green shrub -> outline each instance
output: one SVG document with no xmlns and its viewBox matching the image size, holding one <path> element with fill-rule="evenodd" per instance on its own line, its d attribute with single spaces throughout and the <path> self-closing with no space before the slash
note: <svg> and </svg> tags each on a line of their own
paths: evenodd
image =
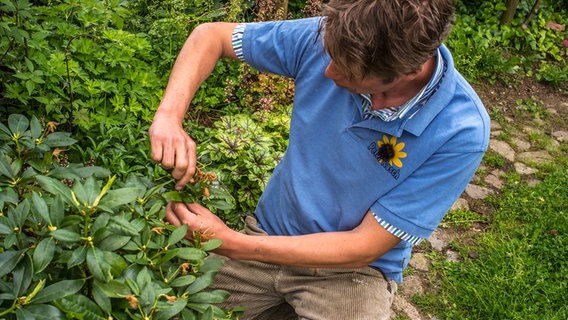
<svg viewBox="0 0 568 320">
<path fill-rule="evenodd" d="M 141 120 L 147 123 L 151 121 L 174 61 L 189 32 L 199 23 L 219 18 L 225 13 L 224 7 L 218 2 L 193 0 L 181 1 L 149 1 L 55 0 L 43 5 L 39 2 L 30 3 L 22 0 L 3 0 L 0 9 L 0 67 L 1 91 L 5 109 L 1 114 L 21 113 L 47 119 L 66 125 L 67 130 L 87 132 L 96 124 L 103 123 L 110 125 L 135 124 Z"/>
<path fill-rule="evenodd" d="M 550 63 L 543 61 L 540 66 L 536 75 L 536 79 L 543 82 L 548 84 L 554 87 L 559 87 L 563 83 L 568 82 L 568 65 L 561 67 L 559 63 L 553 63 L 555 62 Z"/>
<path fill-rule="evenodd" d="M 211 181 L 214 177 L 205 173 L 202 179 L 182 192 L 173 191 L 165 192 L 172 184 L 155 185 L 135 175 L 129 175 L 123 180 L 118 180 L 105 168 L 64 162 L 58 158 L 58 148 L 67 148 L 75 142 L 68 133 L 52 132 L 51 128 L 34 117 L 29 121 L 25 116 L 13 114 L 9 117 L 7 126 L 0 123 L 0 140 L 3 146 L 0 152 L 0 319 L 169 319 L 176 316 L 182 319 L 230 319 L 238 316 L 238 310 L 229 311 L 218 308 L 214 304 L 225 300 L 229 294 L 225 291 L 209 289 L 215 274 L 222 265 L 222 259 L 205 259 L 207 252 L 220 246 L 220 241 L 214 240 L 203 242 L 196 235 L 193 242 L 186 239 L 187 225 L 177 228 L 164 222 L 164 204 L 170 200 L 200 201 L 213 208 L 230 208 L 232 204 L 228 195 Z"/>
<path fill-rule="evenodd" d="M 223 183 L 236 200 L 236 205 L 233 210 L 224 212 L 223 218 L 231 227 L 238 228 L 241 224 L 243 215 L 252 213 L 276 164 L 280 161 L 287 146 L 289 121 L 289 108 L 282 111 L 267 112 L 262 111 L 251 116 L 244 114 L 223 117 L 207 130 L 209 136 L 208 140 L 200 142 L 202 156 L 200 161 L 216 172 Z"/>
<path fill-rule="evenodd" d="M 554 12 L 551 5 L 545 1 L 541 6 L 537 16 L 528 23 L 526 28 L 520 27 L 531 8 L 526 6 L 527 2 L 523 2 L 517 10 L 517 14 L 511 26 L 501 25 L 500 18 L 506 8 L 504 1 L 491 2 L 487 1 L 467 1 L 463 0 L 457 2 L 457 18 L 452 31 L 446 43 L 453 53 L 456 67 L 468 80 L 473 82 L 488 81 L 492 83 L 499 80 L 507 83 L 515 75 L 525 75 L 532 76 L 537 69 L 537 79 L 547 81 L 551 78 L 559 83 L 565 80 L 554 70 L 547 68 L 538 68 L 541 63 L 551 61 L 560 71 L 567 67 L 566 50 L 563 45 L 563 40 L 566 36 L 566 32 L 560 32 L 549 26 L 553 20 L 560 25 L 568 23 L 565 12 Z"/>
</svg>

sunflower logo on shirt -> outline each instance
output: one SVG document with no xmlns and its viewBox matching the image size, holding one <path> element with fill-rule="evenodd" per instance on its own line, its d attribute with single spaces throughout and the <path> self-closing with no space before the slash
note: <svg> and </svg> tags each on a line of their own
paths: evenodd
<svg viewBox="0 0 568 320">
<path fill-rule="evenodd" d="M 407 156 L 406 152 L 402 151 L 405 145 L 404 142 L 397 143 L 397 139 L 394 135 L 389 138 L 387 135 L 383 135 L 382 141 L 377 141 L 379 162 L 388 162 L 392 167 L 393 163 L 396 167 L 400 168 L 404 165 L 401 160 Z"/>
</svg>

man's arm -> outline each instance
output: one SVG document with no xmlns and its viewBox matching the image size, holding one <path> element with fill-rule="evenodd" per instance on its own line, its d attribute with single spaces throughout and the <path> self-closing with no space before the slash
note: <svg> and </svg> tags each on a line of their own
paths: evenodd
<svg viewBox="0 0 568 320">
<path fill-rule="evenodd" d="M 170 203 L 166 211 L 166 219 L 174 225 L 188 224 L 188 236 L 191 236 L 193 230 L 201 231 L 205 236 L 222 239 L 223 245 L 215 252 L 235 259 L 260 261 L 269 263 L 309 267 L 340 267 L 351 268 L 367 266 L 400 242 L 399 238 L 390 233 L 377 222 L 370 211 L 366 215 L 360 225 L 350 231 L 317 233 L 299 236 L 251 236 L 237 232 L 229 228 L 217 217 L 204 207 L 198 204 Z"/>
<path fill-rule="evenodd" d="M 180 52 L 173 67 L 163 98 L 153 120 L 149 133 L 152 150 L 152 159 L 167 169 L 173 168 L 172 175 L 177 181 L 176 188 L 180 189 L 189 182 L 195 172 L 196 158 L 195 143 L 183 129 L 182 122 L 188 107 L 195 93 L 203 82 L 211 73 L 220 58 L 228 58 L 237 59 L 232 47 L 231 40 L 233 30 L 237 24 L 231 23 L 208 23 L 200 25 L 191 33 Z"/>
</svg>

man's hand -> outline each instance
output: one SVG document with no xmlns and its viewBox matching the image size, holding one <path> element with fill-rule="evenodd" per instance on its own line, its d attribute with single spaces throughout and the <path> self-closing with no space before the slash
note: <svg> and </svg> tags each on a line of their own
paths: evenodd
<svg viewBox="0 0 568 320">
<path fill-rule="evenodd" d="M 217 22 L 218 23 L 205 23 L 195 28 L 185 43 L 174 65 L 163 97 L 150 128 L 149 133 L 152 150 L 151 158 L 160 164 L 166 169 L 173 169 L 172 175 L 177 181 L 175 188 L 180 190 L 190 181 L 196 171 L 196 144 L 183 129 L 182 122 L 193 97 L 201 84 L 211 73 L 220 58 L 238 59 L 232 47 L 232 32 L 237 24 Z"/>
<path fill-rule="evenodd" d="M 201 239 L 206 240 L 214 238 L 222 240 L 224 245 L 225 243 L 234 237 L 240 234 L 226 226 L 222 220 L 212 213 L 206 208 L 199 204 L 193 203 L 170 202 L 166 208 L 166 220 L 174 226 L 188 225 L 188 231 L 186 237 L 192 239 L 194 231 L 201 233 Z M 223 255 L 223 245 L 214 251 Z"/>
<path fill-rule="evenodd" d="M 400 238 L 393 235 L 381 226 L 369 211 L 359 226 L 350 231 L 338 232 L 326 232 L 297 236 L 250 236 L 231 229 L 220 219 L 204 207 L 196 203 L 191 204 L 172 202 L 166 207 L 166 220 L 175 226 L 188 225 L 188 232 L 186 237 L 191 239 L 194 232 L 200 232 L 202 238 L 209 239 L 215 238 L 223 241 L 222 245 L 213 252 L 235 259 L 244 260 L 252 260 L 277 264 L 307 267 L 346 267 L 350 268 L 363 267 L 368 265 L 400 242 Z"/>
<path fill-rule="evenodd" d="M 175 117 L 171 117 L 158 111 L 149 130 L 149 134 L 152 152 L 151 156 L 154 161 L 161 164 L 164 169 L 172 169 L 172 176 L 177 182 L 175 188 L 181 190 L 189 182 L 196 172 L 196 144 L 183 129 L 181 123 Z"/>
</svg>

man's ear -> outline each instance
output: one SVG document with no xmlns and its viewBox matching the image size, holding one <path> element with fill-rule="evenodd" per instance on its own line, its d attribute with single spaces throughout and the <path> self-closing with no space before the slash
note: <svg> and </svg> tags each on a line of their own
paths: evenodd
<svg viewBox="0 0 568 320">
<path fill-rule="evenodd" d="M 417 78 L 421 75 L 423 68 L 424 70 L 424 64 L 417 69 L 408 73 L 406 73 L 403 77 L 407 79 L 405 80 L 413 80 Z"/>
</svg>

